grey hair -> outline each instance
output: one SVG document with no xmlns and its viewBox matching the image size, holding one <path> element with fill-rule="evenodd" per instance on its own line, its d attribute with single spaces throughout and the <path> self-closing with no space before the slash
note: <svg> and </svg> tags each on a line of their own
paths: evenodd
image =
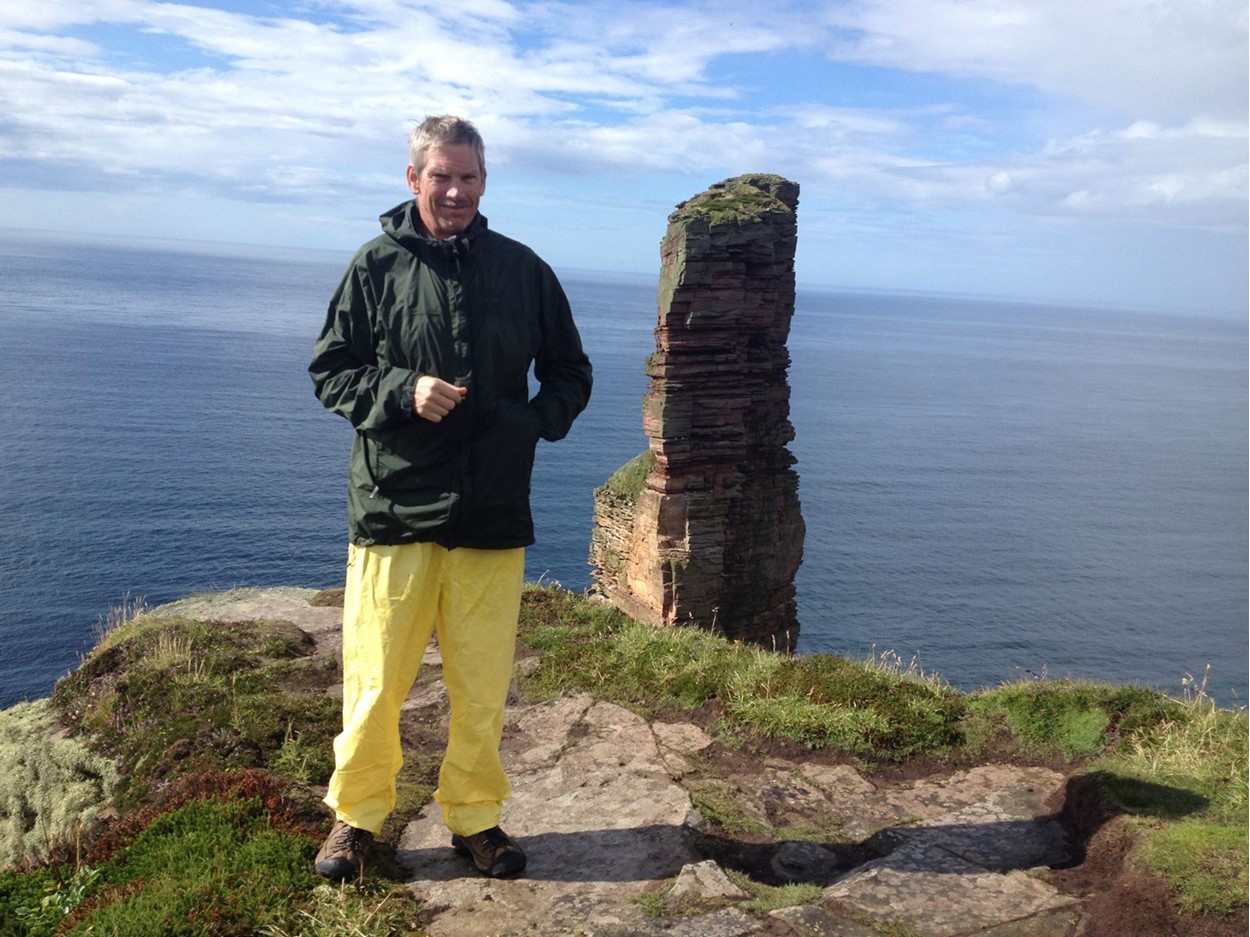
<svg viewBox="0 0 1250 937">
<path fill-rule="evenodd" d="M 486 171 L 484 141 L 474 125 L 465 119 L 452 115 L 441 115 L 426 118 L 414 128 L 409 137 L 408 144 L 410 160 L 415 170 L 419 173 L 423 170 L 426 154 L 430 148 L 450 144 L 468 144 L 473 148 L 478 160 L 480 171 L 484 175 Z"/>
</svg>

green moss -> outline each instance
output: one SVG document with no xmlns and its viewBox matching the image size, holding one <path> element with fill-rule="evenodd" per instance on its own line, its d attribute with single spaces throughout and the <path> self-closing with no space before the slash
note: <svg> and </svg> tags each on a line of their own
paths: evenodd
<svg viewBox="0 0 1250 937">
<path fill-rule="evenodd" d="M 656 463 L 656 456 L 650 449 L 623 464 L 595 493 L 605 492 L 625 498 L 636 503 L 644 488 L 646 480 Z"/>
<path fill-rule="evenodd" d="M 748 223 L 760 220 L 767 215 L 777 213 L 792 214 L 792 209 L 774 194 L 780 186 L 789 185 L 782 177 L 768 174 L 753 174 L 734 178 L 712 186 L 704 192 L 682 203 L 670 217 L 670 221 L 678 223 L 700 220 L 711 226 Z"/>
<path fill-rule="evenodd" d="M 99 903 L 67 930 L 68 934 L 124 933 L 136 937 L 178 934 L 187 935 L 249 934 L 284 917 L 282 911 L 317 884 L 310 867 L 316 846 L 309 840 L 271 828 L 262 806 L 255 800 L 239 803 L 194 802 L 158 818 L 105 867 Z"/>
</svg>

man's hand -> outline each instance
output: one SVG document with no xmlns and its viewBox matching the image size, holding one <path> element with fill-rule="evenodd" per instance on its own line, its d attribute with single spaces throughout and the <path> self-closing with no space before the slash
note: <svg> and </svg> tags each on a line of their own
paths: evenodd
<svg viewBox="0 0 1250 937">
<path fill-rule="evenodd" d="M 461 402 L 468 392 L 468 388 L 454 385 L 436 377 L 424 374 L 418 380 L 414 389 L 413 402 L 414 410 L 418 416 L 435 423 L 439 422 L 444 418 Z"/>
</svg>

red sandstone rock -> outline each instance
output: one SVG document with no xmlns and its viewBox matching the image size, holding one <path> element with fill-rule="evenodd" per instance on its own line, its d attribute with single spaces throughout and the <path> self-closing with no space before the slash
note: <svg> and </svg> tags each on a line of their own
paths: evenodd
<svg viewBox="0 0 1250 937">
<path fill-rule="evenodd" d="M 633 618 L 659 625 L 693 625 L 781 650 L 792 650 L 798 638 L 794 578 L 802 558 L 804 532 L 792 456 L 785 445 L 795 436 L 789 420 L 788 354 L 786 343 L 794 307 L 794 263 L 798 186 L 777 176 L 749 175 L 727 180 L 677 207 L 662 243 L 656 350 L 644 367 L 650 382 L 642 411 L 650 449 L 597 490 L 590 560 L 598 591 Z"/>
</svg>

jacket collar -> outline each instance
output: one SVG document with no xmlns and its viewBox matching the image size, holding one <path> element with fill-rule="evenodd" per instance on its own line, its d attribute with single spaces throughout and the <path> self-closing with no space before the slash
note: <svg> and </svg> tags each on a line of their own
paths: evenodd
<svg viewBox="0 0 1250 937">
<path fill-rule="evenodd" d="M 447 239 L 432 238 L 422 233 L 418 221 L 416 200 L 412 199 L 398 205 L 381 215 L 379 219 L 384 232 L 402 247 L 414 253 L 434 253 L 441 256 L 466 254 L 477 239 L 488 229 L 487 219 L 479 211 L 475 216 L 465 231 L 453 238 Z"/>
</svg>

